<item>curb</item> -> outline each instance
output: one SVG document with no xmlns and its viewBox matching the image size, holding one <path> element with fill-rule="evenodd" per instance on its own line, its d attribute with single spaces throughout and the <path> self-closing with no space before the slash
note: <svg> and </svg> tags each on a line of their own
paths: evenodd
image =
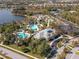
<svg viewBox="0 0 79 59">
<path fill-rule="evenodd" d="M 1 44 L 0 45 L 1 46 L 5 48 L 16 52 L 17 53 L 21 54 L 25 56 L 29 57 L 33 59 L 40 59 L 38 58 L 37 58 L 28 54 L 22 52 L 12 48 Z"/>
</svg>

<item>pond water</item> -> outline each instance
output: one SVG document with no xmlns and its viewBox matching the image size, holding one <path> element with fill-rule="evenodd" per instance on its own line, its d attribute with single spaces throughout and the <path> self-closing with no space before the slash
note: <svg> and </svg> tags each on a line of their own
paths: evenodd
<svg viewBox="0 0 79 59">
<path fill-rule="evenodd" d="M 22 16 L 17 16 L 13 15 L 10 9 L 1 9 L 0 12 L 0 24 L 8 23 L 18 20 L 16 21 L 22 20 L 25 18 Z"/>
</svg>

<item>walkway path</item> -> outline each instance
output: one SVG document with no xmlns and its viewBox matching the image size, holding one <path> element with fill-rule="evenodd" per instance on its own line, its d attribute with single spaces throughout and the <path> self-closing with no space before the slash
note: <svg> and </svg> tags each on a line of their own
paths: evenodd
<svg viewBox="0 0 79 59">
<path fill-rule="evenodd" d="M 28 59 L 28 58 L 19 54 L 9 50 L 2 47 L 0 47 L 0 51 L 3 51 L 3 54 L 7 54 L 5 55 L 8 56 L 12 58 L 13 59 Z"/>
<path fill-rule="evenodd" d="M 0 58 L 6 59 L 4 56 L 0 55 Z"/>
<path fill-rule="evenodd" d="M 0 43 L 0 50 L 2 50 L 5 54 L 6 52 L 7 56 L 11 57 L 13 59 L 30 59 L 28 57 L 34 58 L 32 59 L 39 59 L 37 58 L 32 56 L 22 52 L 17 50 L 4 45 L 1 45 Z M 13 52 L 14 50 L 16 52 Z M 11 51 L 12 49 L 13 51 Z M 27 57 L 25 56 L 29 56 Z M 1 46 L 2 46 L 2 47 L 1 48 Z M 5 47 L 5 48 L 4 49 L 4 47 Z M 18 52 L 18 53 L 17 54 L 17 52 Z M 19 55 L 19 53 L 20 53 L 20 54 Z M 22 54 L 22 55 L 21 56 L 21 54 Z"/>
</svg>

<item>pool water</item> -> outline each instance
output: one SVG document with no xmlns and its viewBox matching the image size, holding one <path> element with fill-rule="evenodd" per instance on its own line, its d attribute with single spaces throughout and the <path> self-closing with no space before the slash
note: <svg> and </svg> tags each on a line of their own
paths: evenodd
<svg viewBox="0 0 79 59">
<path fill-rule="evenodd" d="M 22 33 L 24 32 L 19 32 L 18 35 L 19 38 L 23 39 L 28 37 L 28 34 Z"/>
<path fill-rule="evenodd" d="M 34 31 L 38 29 L 38 26 L 34 24 L 30 26 L 32 28 L 30 29 Z"/>
</svg>

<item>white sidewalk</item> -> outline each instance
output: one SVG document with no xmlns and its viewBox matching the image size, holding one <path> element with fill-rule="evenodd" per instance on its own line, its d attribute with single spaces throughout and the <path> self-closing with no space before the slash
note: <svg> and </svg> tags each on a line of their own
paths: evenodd
<svg viewBox="0 0 79 59">
<path fill-rule="evenodd" d="M 6 59 L 4 56 L 0 55 L 0 58 Z"/>
<path fill-rule="evenodd" d="M 5 48 L 16 52 L 25 56 L 35 59 L 40 59 L 38 58 L 37 58 L 28 54 L 22 52 L 12 48 L 1 44 L 0 45 L 1 46 Z"/>
</svg>

